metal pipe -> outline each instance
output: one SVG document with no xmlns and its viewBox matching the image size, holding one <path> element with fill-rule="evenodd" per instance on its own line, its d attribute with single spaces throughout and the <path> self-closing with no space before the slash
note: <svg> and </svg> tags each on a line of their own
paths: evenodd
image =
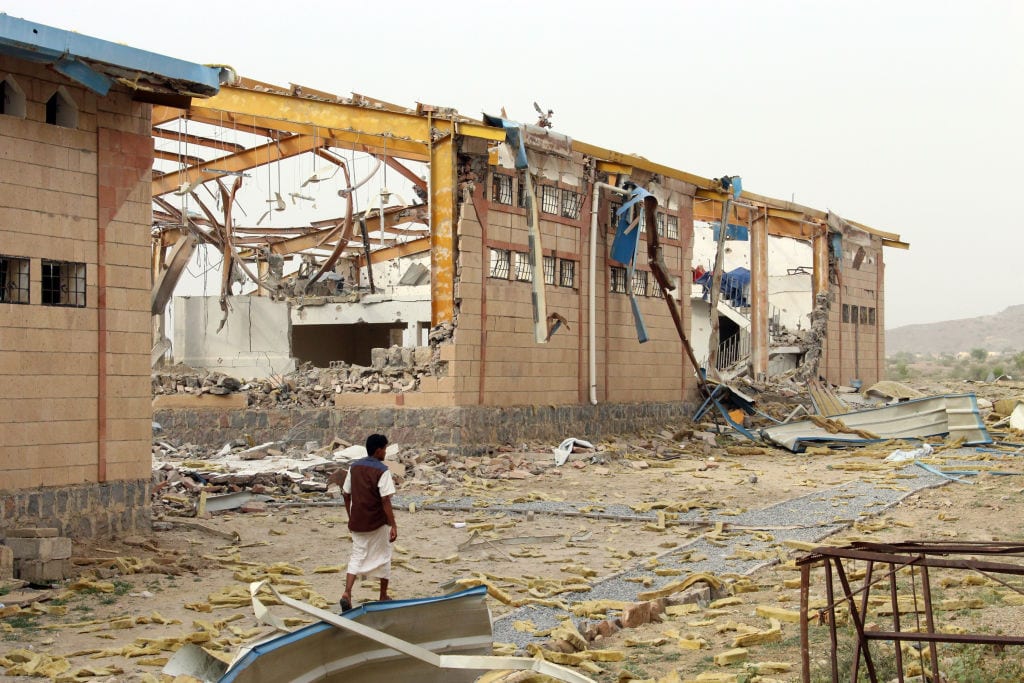
<svg viewBox="0 0 1024 683">
<path fill-rule="evenodd" d="M 596 282 L 598 211 L 600 195 L 600 190 L 604 188 L 625 195 L 629 193 L 625 190 L 603 182 L 595 182 L 592 200 L 591 211 L 592 215 L 591 219 L 588 288 L 588 363 L 589 385 L 589 397 L 591 405 L 597 405 L 596 354 Z"/>
</svg>

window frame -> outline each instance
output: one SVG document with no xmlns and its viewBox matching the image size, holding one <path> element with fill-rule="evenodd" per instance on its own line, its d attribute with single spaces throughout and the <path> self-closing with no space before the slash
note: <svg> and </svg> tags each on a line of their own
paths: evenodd
<svg viewBox="0 0 1024 683">
<path fill-rule="evenodd" d="M 31 258 L 0 254 L 0 303 L 26 305 L 31 303 Z M 20 266 L 12 272 L 11 265 Z"/>
<path fill-rule="evenodd" d="M 87 304 L 87 264 L 78 262 L 44 259 L 41 262 L 41 304 L 46 306 L 84 308 Z M 48 280 L 52 283 L 54 276 L 52 271 L 55 267 L 59 270 L 55 278 L 59 280 L 59 285 L 57 289 L 48 284 Z M 52 300 L 54 293 L 60 294 L 57 301 Z M 64 272 L 69 268 L 73 268 L 74 272 Z"/>
</svg>

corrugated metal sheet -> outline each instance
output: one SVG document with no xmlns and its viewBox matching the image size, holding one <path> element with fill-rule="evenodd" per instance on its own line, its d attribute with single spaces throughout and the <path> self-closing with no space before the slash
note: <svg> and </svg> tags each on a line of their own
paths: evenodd
<svg viewBox="0 0 1024 683">
<path fill-rule="evenodd" d="M 830 416 L 831 421 L 849 430 L 836 433 L 810 420 L 779 425 L 761 430 L 762 438 L 795 452 L 801 451 L 810 443 L 845 443 L 856 444 L 896 438 L 923 438 L 948 434 L 953 438 L 963 437 L 965 445 L 988 444 L 992 442 L 980 415 L 974 394 L 953 394 L 913 400 L 873 409 Z M 870 439 L 851 431 L 869 432 L 879 438 Z"/>
</svg>

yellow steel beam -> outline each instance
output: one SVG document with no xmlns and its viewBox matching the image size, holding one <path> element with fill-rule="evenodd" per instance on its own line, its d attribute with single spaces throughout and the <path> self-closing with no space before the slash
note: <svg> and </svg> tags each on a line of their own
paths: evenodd
<svg viewBox="0 0 1024 683">
<path fill-rule="evenodd" d="M 431 247 L 431 241 L 430 237 L 425 237 L 414 240 L 411 240 L 394 246 L 378 250 L 371 252 L 370 257 L 371 263 L 377 263 L 415 254 L 422 253 L 429 251 Z M 366 261 L 365 255 L 361 254 L 358 259 L 358 267 L 361 268 L 365 267 Z"/>
<path fill-rule="evenodd" d="M 374 154 L 385 154 L 404 159 L 425 162 L 427 158 L 427 146 L 424 142 L 370 135 L 360 131 L 349 131 L 295 122 L 287 122 L 259 116 L 253 117 L 221 112 L 207 107 L 205 101 L 194 105 L 190 110 L 190 119 L 224 127 L 226 129 L 235 129 L 262 134 L 267 137 L 275 137 L 276 133 L 296 133 L 325 139 L 327 146 L 348 150 L 353 148 L 357 151 Z"/>
<path fill-rule="evenodd" d="M 255 119 L 252 124 L 307 134 L 310 126 L 337 131 L 346 131 L 426 143 L 430 137 L 429 123 L 426 117 L 341 103 L 301 98 L 281 94 L 228 87 L 222 87 L 217 95 L 203 100 L 202 108 Z M 435 119 L 434 125 L 443 130 L 451 128 L 448 121 Z"/>
<path fill-rule="evenodd" d="M 621 153 L 577 140 L 572 140 L 572 150 L 585 154 L 601 161 L 612 162 L 620 165 L 644 170 L 686 182 L 702 188 L 710 189 L 718 185 L 715 181 L 650 161 L 638 156 Z"/>
<path fill-rule="evenodd" d="M 245 145 L 184 133 L 178 131 L 170 130 L 154 127 L 152 133 L 153 137 L 182 142 L 208 148 L 231 152 L 238 152 L 246 149 Z"/>
<path fill-rule="evenodd" d="M 189 165 L 198 165 L 204 163 L 204 159 L 197 156 L 179 154 L 162 150 L 154 150 L 154 158 L 168 161 L 177 162 Z"/>
<path fill-rule="evenodd" d="M 152 105 L 151 119 L 152 125 L 155 126 L 175 120 L 186 115 L 186 110 L 162 105 Z"/>
<path fill-rule="evenodd" d="M 631 175 L 633 171 L 633 167 L 619 163 L 600 160 L 597 163 L 597 170 L 603 172 L 615 175 Z"/>
<path fill-rule="evenodd" d="M 454 316 L 454 229 L 456 194 L 455 148 L 452 136 L 448 136 L 431 146 L 430 173 L 430 183 L 431 195 L 429 199 L 430 210 L 431 294 L 431 326 L 452 321 Z"/>
<path fill-rule="evenodd" d="M 239 172 L 310 151 L 324 144 L 324 139 L 316 139 L 306 136 L 298 135 L 278 141 L 272 142 L 235 154 L 215 159 L 190 167 L 179 172 L 168 173 L 153 181 L 152 195 L 158 196 L 175 190 L 182 184 L 190 184 L 198 180 L 211 180 L 217 176 L 205 171 L 214 169 L 232 172 Z"/>
<path fill-rule="evenodd" d="M 464 136 L 484 139 L 496 142 L 503 142 L 507 138 L 504 129 L 485 125 L 478 123 L 461 121 L 456 123 L 456 132 Z"/>
</svg>

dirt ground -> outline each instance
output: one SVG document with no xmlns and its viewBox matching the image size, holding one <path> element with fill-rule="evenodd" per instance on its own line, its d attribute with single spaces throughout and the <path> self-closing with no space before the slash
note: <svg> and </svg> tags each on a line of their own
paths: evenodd
<svg viewBox="0 0 1024 683">
<path fill-rule="evenodd" d="M 204 528 L 175 527 L 143 537 L 74 544 L 74 560 L 81 579 L 47 590 L 0 587 L 0 667 L 11 681 L 35 681 L 17 666 L 31 666 L 60 680 L 135 681 L 172 680 L 159 671 L 179 642 L 192 641 L 228 658 L 238 646 L 272 632 L 255 621 L 246 591 L 248 581 L 268 577 L 295 597 L 337 611 L 350 544 L 344 508 L 319 494 L 305 504 L 247 513 L 232 511 L 197 520 Z M 597 444 L 602 457 L 598 464 L 583 458 L 523 479 L 465 478 L 440 484 L 402 483 L 398 495 L 434 499 L 470 496 L 480 502 L 473 512 L 445 512 L 399 507 L 391 597 L 410 598 L 448 593 L 456 581 L 486 575 L 515 598 L 528 594 L 510 578 L 527 576 L 565 582 L 567 565 L 595 570 L 595 580 L 641 565 L 667 548 L 683 546 L 709 532 L 711 527 L 670 523 L 661 531 L 642 522 L 550 514 L 520 515 L 489 511 L 486 504 L 527 500 L 588 502 L 598 511 L 611 504 L 639 505 L 668 501 L 698 501 L 708 510 L 723 514 L 754 510 L 855 480 L 900 490 L 901 472 L 881 459 L 896 445 L 797 455 L 774 449 L 749 449 L 749 442 L 722 440 L 710 451 L 697 439 L 680 445 L 670 459 L 656 456 L 648 438 L 632 436 Z M 756 607 L 799 608 L 798 571 L 777 562 L 751 576 L 752 584 L 729 601 L 613 634 L 592 647 L 622 651 L 622 661 L 602 662 L 594 680 L 694 680 L 711 672 L 728 681 L 799 681 L 800 644 L 798 624 L 759 616 Z M 923 490 L 824 541 L 839 545 L 853 540 L 1022 541 L 1023 495 L 1024 457 L 978 451 L 967 466 L 980 474 Z M 934 577 L 938 598 L 960 600 L 966 606 L 942 612 L 943 622 L 971 631 L 1024 635 L 1024 606 L 1004 595 L 1021 589 L 993 585 L 965 586 Z M 750 646 L 745 663 L 716 667 L 714 656 L 730 649 L 738 634 L 777 627 L 782 631 L 773 642 Z M 819 681 L 828 652 L 828 628 L 813 624 L 811 654 Z M 971 655 L 948 655 L 948 680 L 1003 680 L 998 677 L 972 678 Z M 460 549 L 468 540 L 555 536 L 559 539 L 518 545 L 486 544 Z M 551 453 L 538 444 L 515 454 L 525 461 L 548 462 Z M 354 595 L 356 604 L 376 597 L 376 586 L 363 581 Z M 825 595 L 820 569 L 812 576 L 812 601 Z M 513 608 L 488 597 L 495 619 Z M 278 605 L 277 615 L 298 618 L 302 615 Z M 790 559 L 804 555 L 801 549 L 782 547 Z M 1021 434 L 993 433 L 1011 441 L 1024 442 Z M 934 462 L 943 465 L 941 441 Z M 682 644 L 703 641 L 696 651 Z"/>
</svg>

